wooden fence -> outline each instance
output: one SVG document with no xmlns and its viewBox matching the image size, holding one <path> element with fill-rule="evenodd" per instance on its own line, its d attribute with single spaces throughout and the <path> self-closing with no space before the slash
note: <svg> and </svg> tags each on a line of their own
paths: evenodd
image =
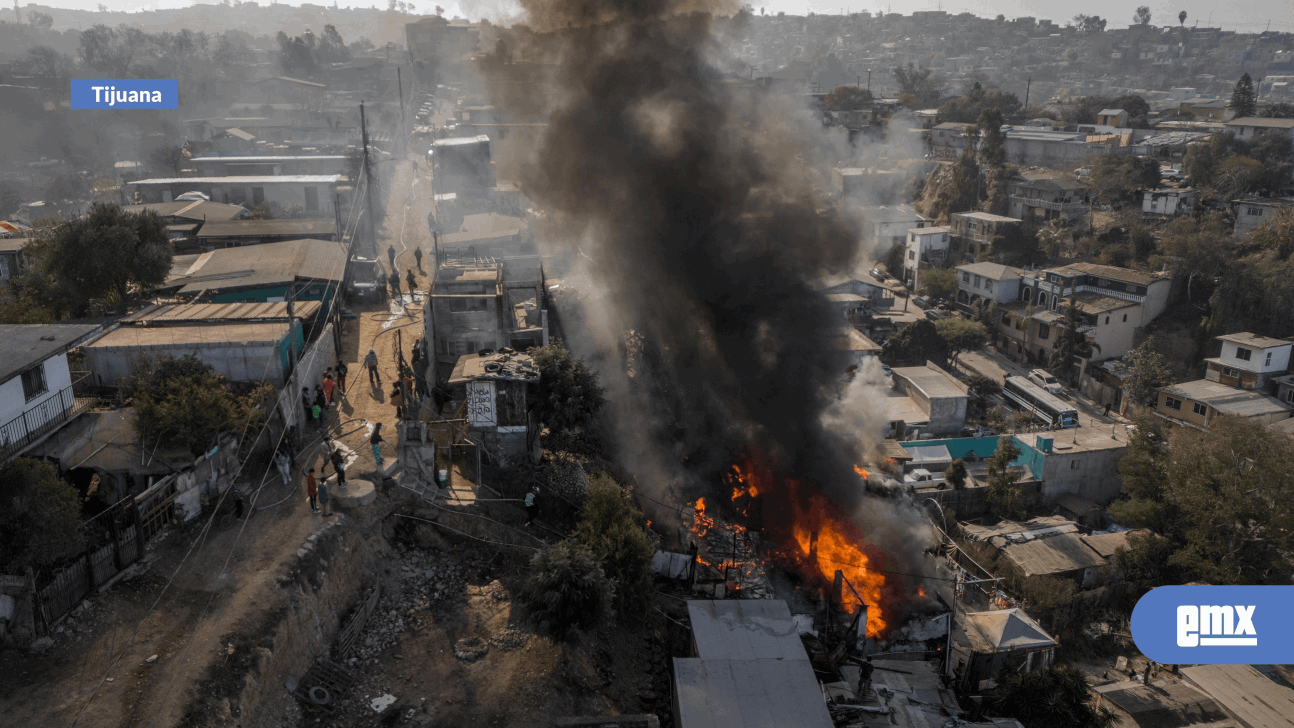
<svg viewBox="0 0 1294 728">
<path fill-rule="evenodd" d="M 78 554 L 73 554 L 64 567 L 49 574 L 37 574 L 36 597 L 37 612 L 46 630 L 73 609 L 88 595 L 105 584 L 143 556 L 144 537 L 134 499 L 126 499 L 88 522 L 83 528 L 85 548 Z"/>
<path fill-rule="evenodd" d="M 372 590 L 367 598 L 359 607 L 339 634 L 337 641 L 337 657 L 342 660 L 348 657 L 358 637 L 362 632 L 371 614 L 375 610 L 381 595 L 381 585 L 377 584 Z"/>
</svg>

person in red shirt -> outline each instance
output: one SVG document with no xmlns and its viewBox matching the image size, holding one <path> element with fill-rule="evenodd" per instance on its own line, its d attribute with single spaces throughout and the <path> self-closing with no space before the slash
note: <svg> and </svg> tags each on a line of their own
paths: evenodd
<svg viewBox="0 0 1294 728">
<path fill-rule="evenodd" d="M 310 468 L 307 475 L 306 486 L 308 498 L 312 512 L 316 514 L 321 513 L 316 503 L 318 492 L 318 483 L 315 474 L 314 468 Z"/>
</svg>

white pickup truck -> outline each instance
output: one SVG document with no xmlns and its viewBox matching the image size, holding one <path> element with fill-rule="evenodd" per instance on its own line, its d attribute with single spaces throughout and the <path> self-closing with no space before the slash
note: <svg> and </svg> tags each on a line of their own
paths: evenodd
<svg viewBox="0 0 1294 728">
<path fill-rule="evenodd" d="M 911 485 L 932 485 L 945 482 L 944 474 L 940 473 L 936 474 L 922 468 L 918 468 L 911 471 L 904 476 L 904 483 Z"/>
</svg>

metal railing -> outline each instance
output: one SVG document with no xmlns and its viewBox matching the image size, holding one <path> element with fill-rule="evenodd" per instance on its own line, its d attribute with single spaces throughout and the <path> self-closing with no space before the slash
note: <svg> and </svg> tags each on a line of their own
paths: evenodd
<svg viewBox="0 0 1294 728">
<path fill-rule="evenodd" d="M 0 463 L 6 462 L 30 446 L 56 430 L 69 420 L 87 410 L 95 401 L 91 398 L 78 398 L 74 392 L 78 385 L 79 381 L 72 384 L 0 427 Z"/>
</svg>

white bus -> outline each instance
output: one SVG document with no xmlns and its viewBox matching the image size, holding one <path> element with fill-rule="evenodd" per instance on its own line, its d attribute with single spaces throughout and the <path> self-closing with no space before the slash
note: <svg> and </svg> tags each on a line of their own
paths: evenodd
<svg viewBox="0 0 1294 728">
<path fill-rule="evenodd" d="M 1079 426 L 1078 417 L 1076 409 L 1022 376 L 1007 376 L 1002 391 L 1003 395 L 1013 403 L 1020 410 L 1031 412 L 1045 425 L 1066 428 Z"/>
</svg>

